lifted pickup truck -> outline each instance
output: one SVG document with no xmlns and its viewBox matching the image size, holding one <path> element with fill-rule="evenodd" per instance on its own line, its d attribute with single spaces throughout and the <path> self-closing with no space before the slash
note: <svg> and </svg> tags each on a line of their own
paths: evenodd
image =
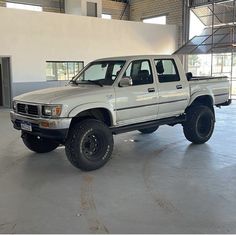
<svg viewBox="0 0 236 235">
<path fill-rule="evenodd" d="M 75 167 L 88 171 L 100 168 L 110 159 L 113 149 L 113 134 L 117 134 L 137 130 L 145 134 L 154 133 L 160 125 L 172 125 L 182 124 L 185 137 L 192 143 L 201 144 L 209 140 L 213 132 L 215 120 L 214 106 L 225 106 L 230 104 L 229 93 L 229 82 L 227 77 L 193 77 L 191 73 L 186 74 L 177 56 L 151 56 L 136 56 L 100 59 L 90 63 L 76 76 L 70 82 L 66 87 L 45 89 L 32 92 L 15 97 L 13 101 L 13 111 L 11 111 L 11 119 L 16 129 L 21 130 L 23 142 L 29 149 L 38 153 L 44 153 L 52 151 L 57 148 L 60 144 L 65 145 L 66 154 L 69 160 Z"/>
</svg>

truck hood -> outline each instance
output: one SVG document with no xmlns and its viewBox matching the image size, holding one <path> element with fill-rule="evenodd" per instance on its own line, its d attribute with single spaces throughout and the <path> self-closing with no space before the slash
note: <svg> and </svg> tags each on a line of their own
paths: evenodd
<svg viewBox="0 0 236 235">
<path fill-rule="evenodd" d="M 87 94 L 90 92 L 93 92 L 98 89 L 98 87 L 93 85 L 81 85 L 75 86 L 69 85 L 69 86 L 53 88 L 49 88 L 35 91 L 23 94 L 18 96 L 14 98 L 14 100 L 26 102 L 35 103 L 52 104 L 52 103 L 56 104 L 58 102 L 57 101 L 61 100 L 75 96 L 78 97 L 78 95 Z"/>
</svg>

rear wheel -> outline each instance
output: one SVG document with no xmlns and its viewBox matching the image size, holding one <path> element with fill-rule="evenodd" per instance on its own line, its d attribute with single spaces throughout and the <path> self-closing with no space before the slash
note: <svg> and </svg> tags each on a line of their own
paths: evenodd
<svg viewBox="0 0 236 235">
<path fill-rule="evenodd" d="M 139 129 L 138 131 L 144 134 L 150 134 L 155 132 L 159 127 L 160 126 L 155 127 L 142 129 Z"/>
<path fill-rule="evenodd" d="M 188 140 L 193 143 L 198 144 L 202 144 L 208 141 L 211 137 L 213 133 L 215 121 L 215 117 L 213 112 L 210 108 L 206 106 L 200 105 L 201 106 L 197 106 L 190 108 L 187 112 L 187 120 L 183 125 L 184 134 L 187 140 Z"/>
<path fill-rule="evenodd" d="M 60 144 L 52 140 L 45 138 L 44 138 L 27 133 L 22 133 L 22 139 L 26 147 L 32 151 L 36 152 L 37 153 L 45 153 L 50 152 L 57 148 L 59 145 Z"/>
<path fill-rule="evenodd" d="M 98 120 L 88 119 L 74 125 L 71 129 L 69 133 L 68 139 L 66 141 L 65 148 L 67 157 L 70 162 L 77 168 L 87 171 L 95 170 L 101 167 L 110 159 L 113 149 L 113 137 L 111 132 L 105 124 Z"/>
</svg>

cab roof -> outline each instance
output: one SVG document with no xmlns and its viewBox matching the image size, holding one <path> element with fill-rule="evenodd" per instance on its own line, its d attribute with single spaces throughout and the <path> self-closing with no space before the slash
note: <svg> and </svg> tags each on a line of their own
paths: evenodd
<svg viewBox="0 0 236 235">
<path fill-rule="evenodd" d="M 119 61 L 126 60 L 124 61 L 132 60 L 149 59 L 174 59 L 178 57 L 177 55 L 137 55 L 133 56 L 126 56 L 112 57 L 104 58 L 96 60 L 97 61 Z"/>
</svg>

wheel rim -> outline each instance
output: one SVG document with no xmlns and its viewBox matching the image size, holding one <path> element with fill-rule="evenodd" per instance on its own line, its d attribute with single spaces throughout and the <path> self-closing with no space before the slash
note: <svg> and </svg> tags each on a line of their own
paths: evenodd
<svg viewBox="0 0 236 235">
<path fill-rule="evenodd" d="M 199 118 L 197 127 L 199 135 L 202 137 L 205 137 L 209 135 L 211 131 L 212 127 L 212 118 L 208 115 L 203 115 Z"/>
<path fill-rule="evenodd" d="M 102 139 L 100 135 L 96 133 L 89 133 L 84 139 L 82 143 L 82 151 L 84 155 L 88 160 L 93 161 L 99 160 L 101 157 L 101 155 L 103 143 Z"/>
</svg>

